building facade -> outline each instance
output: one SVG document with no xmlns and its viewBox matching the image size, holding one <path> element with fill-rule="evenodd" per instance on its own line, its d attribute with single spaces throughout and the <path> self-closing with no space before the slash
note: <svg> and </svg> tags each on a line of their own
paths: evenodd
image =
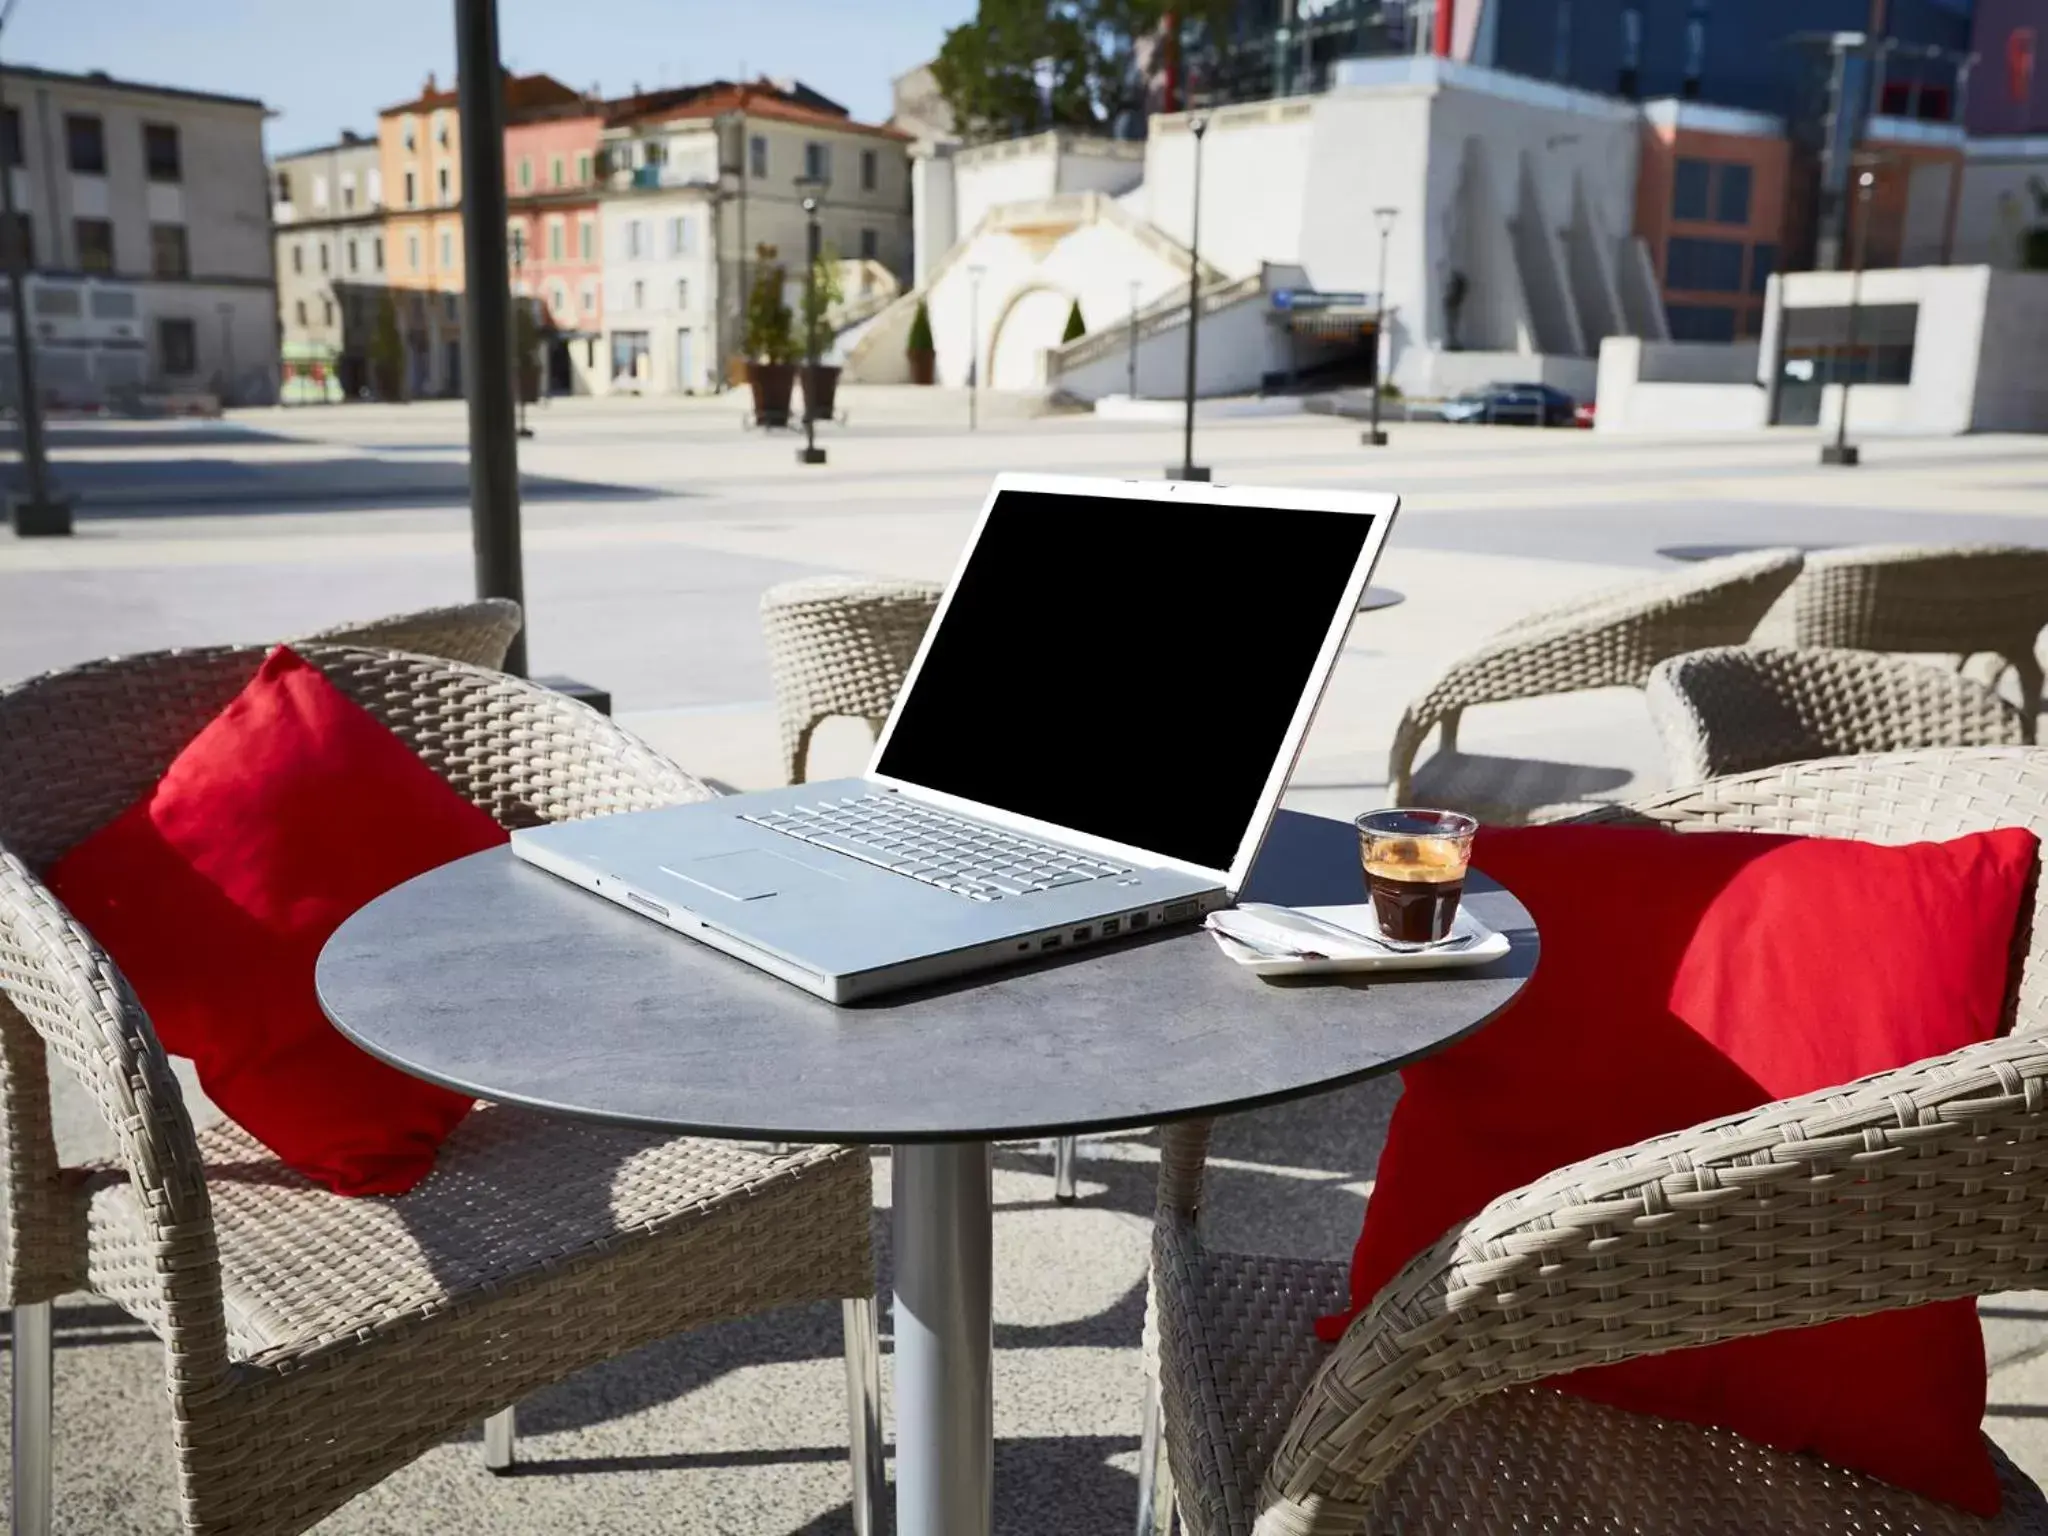
<svg viewBox="0 0 2048 1536">
<path fill-rule="evenodd" d="M 599 389 L 662 393 L 712 390 L 731 377 L 744 345 L 746 293 L 764 263 L 781 268 L 792 306 L 804 278 L 807 245 L 806 195 L 817 197 L 822 253 L 907 282 L 912 264 L 909 134 L 855 121 L 844 109 L 796 83 L 760 81 L 743 86 L 724 81 L 616 104 L 604 133 L 602 227 L 605 344 L 596 350 Z"/>
<path fill-rule="evenodd" d="M 38 387 L 51 402 L 88 405 L 140 394 L 209 394 L 230 405 L 275 401 L 279 374 L 276 282 L 261 135 L 266 108 L 258 101 L 29 68 L 8 68 L 0 119 L 0 161 L 12 179 L 17 225 L 29 259 L 29 308 L 37 331 Z M 3 357 L 0 390 L 13 391 L 12 357 Z"/>
<path fill-rule="evenodd" d="M 346 132 L 338 143 L 275 158 L 270 166 L 283 369 L 282 399 L 287 405 L 352 399 L 394 391 L 399 383 L 373 366 L 374 343 L 388 298 L 382 153 L 376 138 Z"/>
<path fill-rule="evenodd" d="M 543 387 L 553 394 L 588 389 L 588 371 L 604 331 L 598 157 L 605 118 L 603 104 L 591 99 L 564 105 L 530 107 L 505 131 L 511 279 L 515 294 L 529 300 L 539 318 L 544 359 Z"/>
</svg>

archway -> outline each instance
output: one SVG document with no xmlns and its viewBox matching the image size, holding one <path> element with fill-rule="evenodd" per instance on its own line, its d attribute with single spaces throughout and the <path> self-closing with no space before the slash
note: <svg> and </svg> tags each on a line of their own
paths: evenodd
<svg viewBox="0 0 2048 1536">
<path fill-rule="evenodd" d="M 997 321 L 989 350 L 988 387 L 999 389 L 1028 390 L 1045 387 L 1041 355 L 1045 350 L 1059 346 L 1074 299 L 1070 294 L 1046 285 L 1031 285 L 1014 295 Z"/>
</svg>

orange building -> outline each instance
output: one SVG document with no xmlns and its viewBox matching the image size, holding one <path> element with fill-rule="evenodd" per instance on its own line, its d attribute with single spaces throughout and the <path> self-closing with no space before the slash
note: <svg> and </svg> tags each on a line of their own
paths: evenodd
<svg viewBox="0 0 2048 1536">
<path fill-rule="evenodd" d="M 394 292 L 405 355 L 405 388 L 411 397 L 462 393 L 460 296 L 464 287 L 460 122 L 456 89 L 439 87 L 430 73 L 419 98 L 384 109 L 379 115 L 379 150 L 385 197 L 386 277 Z M 528 112 L 554 109 L 581 101 L 577 92 L 544 74 L 507 77 L 505 88 L 508 124 Z"/>
<path fill-rule="evenodd" d="M 1770 115 L 1671 99 L 1645 103 L 1635 229 L 1648 247 L 1660 284 L 1674 341 L 1729 341 L 1759 336 L 1767 278 L 1778 268 L 1786 240 L 1787 183 L 1791 152 L 1782 121 Z"/>
</svg>

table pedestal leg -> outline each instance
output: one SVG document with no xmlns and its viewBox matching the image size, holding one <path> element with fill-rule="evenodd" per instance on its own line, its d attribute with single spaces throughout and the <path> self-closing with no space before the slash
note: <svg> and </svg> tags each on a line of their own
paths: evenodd
<svg viewBox="0 0 2048 1536">
<path fill-rule="evenodd" d="M 895 1281 L 894 1338 L 897 1490 L 897 1536 L 988 1536 L 992 1522 L 991 1149 L 986 1141 L 895 1146 L 893 1150 L 892 1185 Z"/>
</svg>

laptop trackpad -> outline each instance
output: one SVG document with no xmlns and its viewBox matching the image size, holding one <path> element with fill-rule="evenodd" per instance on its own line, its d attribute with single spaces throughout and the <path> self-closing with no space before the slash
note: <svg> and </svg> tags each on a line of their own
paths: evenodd
<svg viewBox="0 0 2048 1536">
<path fill-rule="evenodd" d="M 663 872 L 692 885 L 738 901 L 754 901 L 796 889 L 822 878 L 821 872 L 769 852 L 761 850 L 742 850 L 679 862 L 678 866 L 660 865 Z"/>
</svg>

